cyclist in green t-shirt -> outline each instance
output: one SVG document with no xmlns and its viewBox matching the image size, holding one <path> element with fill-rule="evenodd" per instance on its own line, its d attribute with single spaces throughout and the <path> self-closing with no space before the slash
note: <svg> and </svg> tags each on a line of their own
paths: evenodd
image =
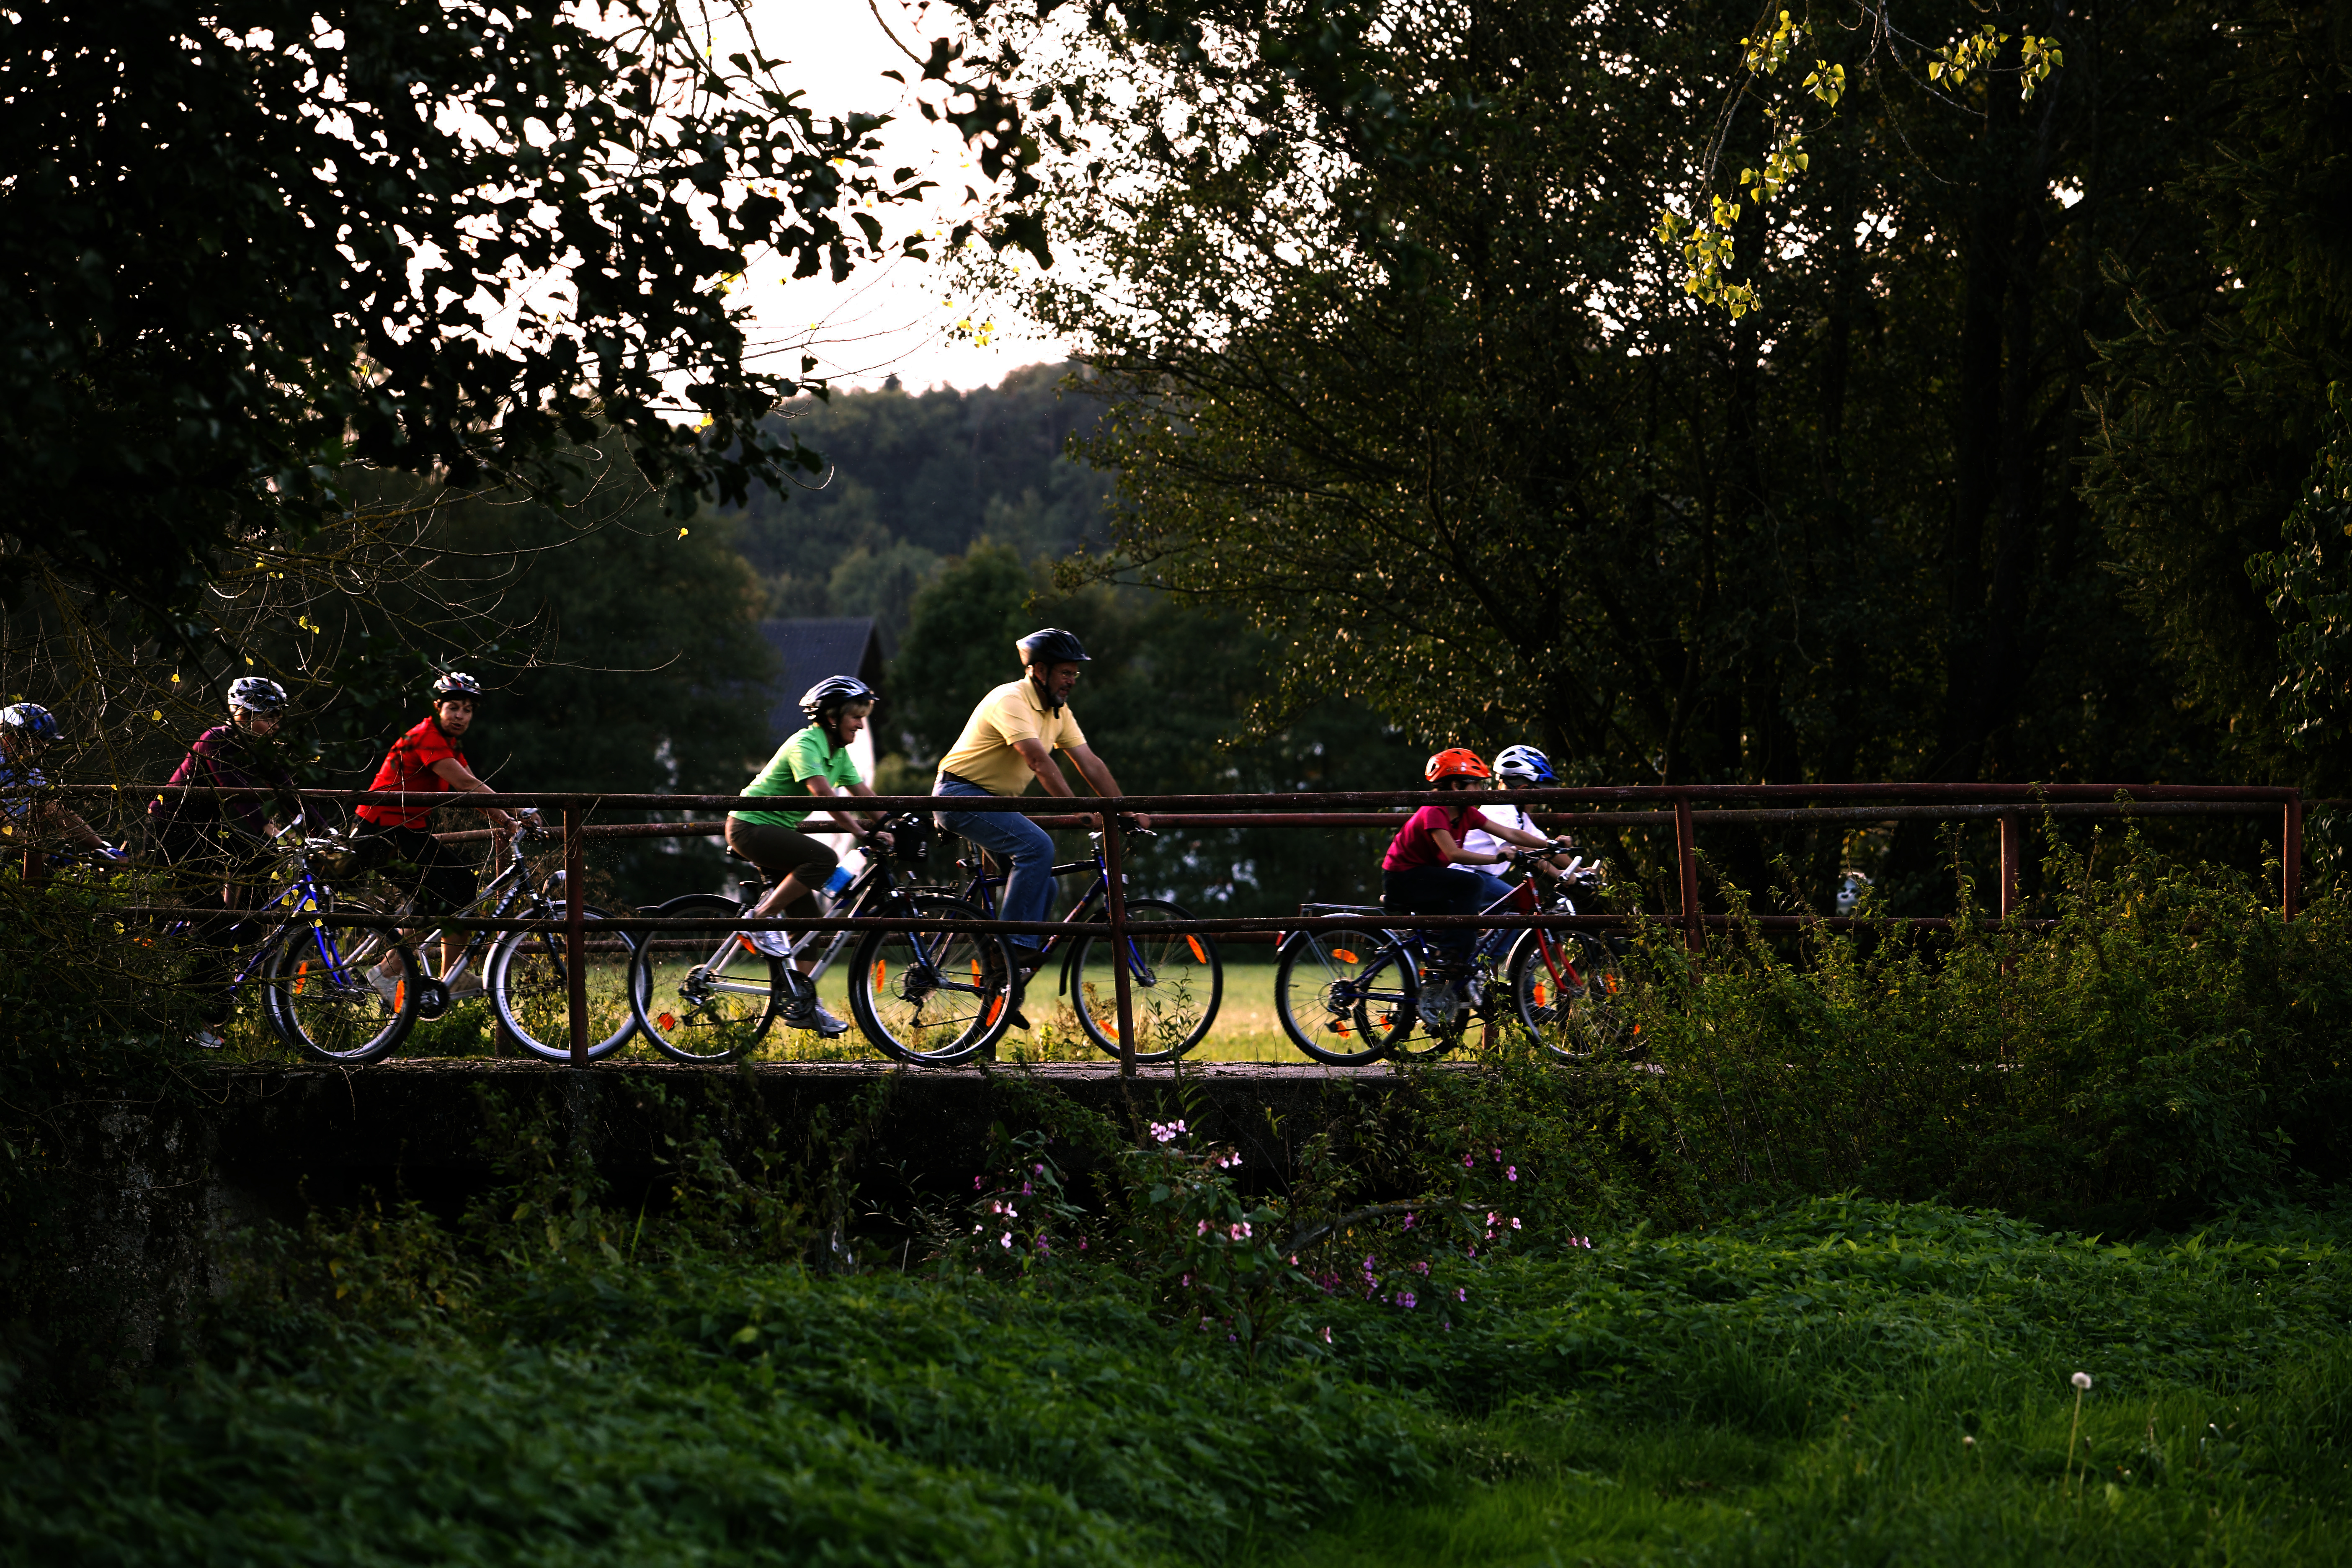
<svg viewBox="0 0 2352 1568">
<path fill-rule="evenodd" d="M 784 741 L 762 772 L 742 791 L 745 795 L 837 797 L 842 793 L 872 796 L 875 793 L 857 773 L 847 746 L 864 729 L 877 695 L 856 677 L 835 676 L 818 682 L 803 696 L 799 706 L 811 723 Z M 774 811 L 737 811 L 728 816 L 724 829 L 729 847 L 772 875 L 783 876 L 748 913 L 757 917 L 817 918 L 820 912 L 814 894 L 833 879 L 840 864 L 835 849 L 799 830 L 816 808 L 803 806 Z M 888 848 L 889 836 L 874 828 L 869 819 L 835 805 L 826 815 L 861 843 Z M 761 952 L 776 957 L 793 957 L 794 942 L 785 932 L 745 932 L 745 939 Z M 846 1032 L 849 1024 L 818 1005 L 814 1027 L 826 1038 Z M 815 942 L 808 954 L 795 960 L 803 973 L 814 969 Z"/>
</svg>

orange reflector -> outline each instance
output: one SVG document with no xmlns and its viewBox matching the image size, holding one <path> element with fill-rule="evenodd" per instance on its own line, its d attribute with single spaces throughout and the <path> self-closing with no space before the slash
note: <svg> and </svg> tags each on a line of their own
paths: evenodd
<svg viewBox="0 0 2352 1568">
<path fill-rule="evenodd" d="M 738 932 L 735 939 L 743 951 L 756 957 L 760 955 L 759 951 L 748 934 Z"/>
<path fill-rule="evenodd" d="M 976 987 L 981 984 L 981 966 L 976 959 L 971 962 L 971 971 L 973 983 Z"/>
<path fill-rule="evenodd" d="M 873 964 L 871 984 L 873 991 L 878 994 L 884 990 L 886 985 L 886 962 L 877 959 Z"/>
<path fill-rule="evenodd" d="M 1332 1033 L 1344 1037 L 1349 1036 L 1350 1032 L 1349 1025 L 1344 1021 L 1334 1021 L 1331 1026 Z"/>
<path fill-rule="evenodd" d="M 298 971 L 292 989 L 294 994 L 300 994 L 305 985 L 309 960 L 301 960 L 298 966 Z"/>
<path fill-rule="evenodd" d="M 1360 962 L 1357 954 L 1352 951 L 1345 949 L 1334 949 L 1333 953 L 1336 958 L 1345 963 L 1352 965 Z"/>
<path fill-rule="evenodd" d="M 659 1028 L 666 1033 L 673 1032 L 677 1026 L 677 1020 L 673 1015 L 666 1012 L 658 1016 L 656 1022 Z"/>
<path fill-rule="evenodd" d="M 1533 987 L 1532 997 L 1534 1005 L 1538 1007 L 1544 1006 L 1547 1002 L 1547 989 L 1542 984 L 1538 983 Z"/>
<path fill-rule="evenodd" d="M 1006 1005 L 1006 997 L 1001 993 L 992 1004 L 986 1018 L 987 1025 L 992 1028 Z"/>
<path fill-rule="evenodd" d="M 1196 962 L 1204 964 L 1208 962 L 1203 948 L 1197 938 L 1188 935 L 1185 940 Z"/>
<path fill-rule="evenodd" d="M 393 1002 L 396 1013 L 404 1010 L 404 1002 L 405 984 L 404 979 L 396 983 Z"/>
</svg>

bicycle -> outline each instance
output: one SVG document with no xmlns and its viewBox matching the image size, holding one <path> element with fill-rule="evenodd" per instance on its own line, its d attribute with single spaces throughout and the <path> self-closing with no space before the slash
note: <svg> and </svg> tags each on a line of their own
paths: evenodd
<svg viewBox="0 0 2352 1568">
<path fill-rule="evenodd" d="M 790 942 L 791 958 L 761 954 L 739 927 L 774 882 L 752 868 L 756 889 L 745 897 L 693 893 L 640 911 L 671 921 L 708 921 L 707 927 L 650 932 L 633 956 L 626 989 L 638 1026 L 664 1056 L 688 1065 L 730 1061 L 759 1047 L 777 1020 L 798 1025 L 813 1018 L 817 981 L 852 942 L 851 1007 L 862 1030 L 886 1054 L 912 1063 L 960 1062 L 981 1048 L 1006 1008 L 1010 958 L 1000 938 L 971 933 L 867 931 L 826 932 L 810 975 L 795 967 L 810 932 Z M 919 865 L 928 856 L 931 828 L 925 817 L 905 813 L 880 825 L 894 839 L 890 855 L 872 855 L 835 902 L 834 910 L 848 918 L 887 916 L 909 920 L 978 920 L 979 911 L 941 890 L 899 885 L 895 864 Z"/>
<path fill-rule="evenodd" d="M 1489 935 L 1465 959 L 1437 959 L 1425 932 L 1369 924 L 1290 933 L 1278 947 L 1275 984 L 1276 1015 L 1292 1043 L 1309 1058 L 1334 1066 L 1358 1066 L 1393 1057 L 1433 1057 L 1457 1047 L 1474 1017 L 1491 1026 L 1515 1019 L 1549 1055 L 1580 1062 L 1613 1042 L 1623 1026 L 1614 1009 L 1623 983 L 1609 944 L 1585 935 L 1528 928 L 1500 950 Z M 1538 912 L 1541 901 L 1530 879 L 1479 912 Z M 1456 983 L 1437 1017 L 1423 1017 L 1423 975 Z M 1383 915 L 1384 906 L 1303 904 L 1301 914 Z M 1562 881 L 1582 891 L 1599 887 L 1598 868 L 1579 875 L 1572 860 Z M 1575 912 L 1564 891 L 1553 899 L 1554 911 Z"/>
<path fill-rule="evenodd" d="M 1223 1001 L 1222 960 L 1213 938 L 1193 933 L 1150 933 L 1150 925 L 1192 918 L 1173 900 L 1146 898 L 1125 900 L 1126 963 L 1139 1036 L 1135 1058 L 1139 1064 L 1174 1061 L 1194 1047 L 1209 1032 Z M 1116 1059 L 1120 1054 L 1117 1026 L 1118 951 L 1107 934 L 1089 933 L 1069 939 L 1057 931 L 1047 936 L 1037 969 L 1051 962 L 1066 939 L 1070 945 L 1060 960 L 1057 994 L 1068 995 L 1080 1027 L 1096 1047 Z M 1092 872 L 1095 879 L 1061 919 L 1066 925 L 1089 921 L 1108 902 L 1108 871 L 1102 851 L 1102 832 L 1089 833 L 1093 858 L 1053 866 L 1055 878 Z M 1008 878 L 990 870 L 983 854 L 956 862 L 971 875 L 960 896 L 997 919 L 997 893 Z M 983 1044 L 992 1044 L 1011 1026 L 1018 997 L 998 1030 Z M 1153 831 L 1127 828 L 1128 841 L 1157 838 Z"/>
<path fill-rule="evenodd" d="M 289 1047 L 325 1062 L 362 1066 L 396 1051 L 418 1018 L 422 993 L 414 985 L 397 984 L 391 998 L 383 997 L 367 980 L 367 971 L 393 952 L 401 954 L 405 974 L 416 973 L 415 953 L 395 931 L 341 923 L 339 914 L 367 912 L 364 906 L 346 910 L 325 879 L 355 868 L 355 852 L 346 837 L 333 833 L 293 838 L 274 875 L 285 885 L 259 909 L 247 913 L 230 928 L 230 935 L 265 922 L 273 928 L 257 940 L 231 982 L 231 997 L 249 983 L 259 986 L 263 1016 Z M 282 839 L 302 825 L 299 816 L 279 832 Z M 189 922 L 172 922 L 165 933 L 186 932 Z"/>
</svg>

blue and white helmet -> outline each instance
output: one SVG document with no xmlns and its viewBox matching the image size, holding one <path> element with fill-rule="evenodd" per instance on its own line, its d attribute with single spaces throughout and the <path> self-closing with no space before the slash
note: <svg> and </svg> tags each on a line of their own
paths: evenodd
<svg viewBox="0 0 2352 1568">
<path fill-rule="evenodd" d="M 1539 784 L 1549 784 L 1555 782 L 1556 774 L 1546 754 L 1537 748 L 1526 745 L 1512 745 L 1497 753 L 1493 762 L 1493 774 L 1497 780 L 1507 779 L 1526 781 Z"/>
<path fill-rule="evenodd" d="M 50 711 L 37 703 L 20 702 L 0 709 L 0 725 L 23 737 L 45 743 L 56 741 L 62 736 L 62 726 Z"/>
</svg>

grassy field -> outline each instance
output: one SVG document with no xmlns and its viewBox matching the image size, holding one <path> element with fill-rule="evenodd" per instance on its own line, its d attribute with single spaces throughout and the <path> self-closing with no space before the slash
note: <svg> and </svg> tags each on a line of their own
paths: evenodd
<svg viewBox="0 0 2352 1568">
<path fill-rule="evenodd" d="M 238 1301 L 224 1352 L 121 1415 L 5 1444 L 0 1556 L 22 1563 L 1139 1563 L 1281 1565 L 2335 1563 L 2352 1556 L 2352 1277 L 2342 1216 L 2296 1212 L 2196 1237 L 2119 1247 L 1943 1207 L 1822 1200 L 1680 1236 L 1603 1236 L 1555 1255 L 1439 1268 L 1418 1303 L 1308 1291 L 1283 1321 L 1287 1339 L 1258 1361 L 1168 1321 L 1131 1275 L 1065 1264 L 1007 1282 L 875 1272 L 835 1278 L 723 1256 L 638 1266 L 590 1247 L 548 1250 L 527 1237 L 461 1300 L 457 1272 L 440 1306 L 345 1259 L 331 1316 L 275 1316 L 268 1301 Z"/>
</svg>

